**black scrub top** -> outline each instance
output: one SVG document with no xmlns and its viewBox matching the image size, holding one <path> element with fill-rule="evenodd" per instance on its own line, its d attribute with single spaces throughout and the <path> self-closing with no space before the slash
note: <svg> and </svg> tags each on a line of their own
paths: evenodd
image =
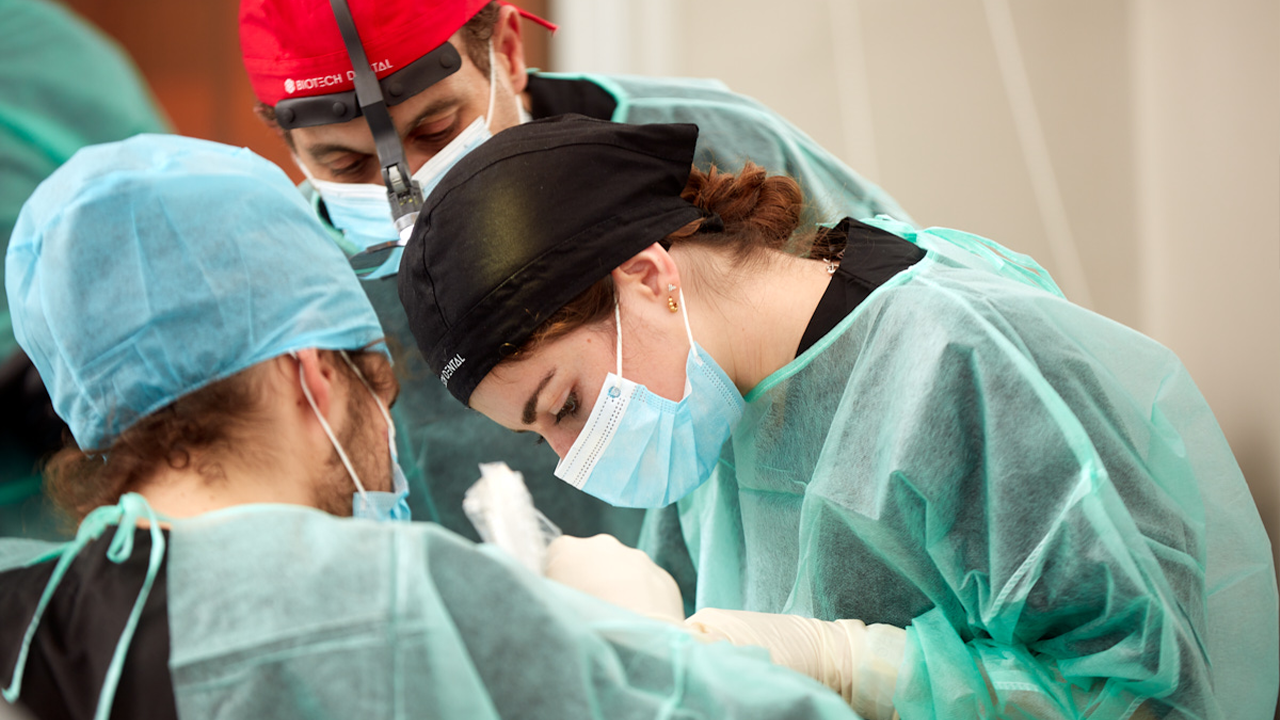
<svg viewBox="0 0 1280 720">
<path fill-rule="evenodd" d="M 877 288 L 899 273 L 923 259 L 927 251 L 914 244 L 882 229 L 846 217 L 822 238 L 835 249 L 839 260 L 827 289 L 818 304 L 803 335 L 796 352 L 797 358 L 834 328 Z"/>
<path fill-rule="evenodd" d="M 133 553 L 119 565 L 106 558 L 114 534 L 111 530 L 86 546 L 69 566 L 45 611 L 30 645 L 18 705 L 39 720 L 92 720 L 109 664 L 146 577 L 151 545 L 150 530 L 135 529 Z M 128 649 L 113 702 L 111 717 L 145 720 L 177 719 L 176 703 L 168 667 L 170 641 L 167 611 L 167 553 L 146 600 Z M 0 683 L 7 687 L 12 681 L 21 643 L 58 559 L 52 559 L 29 566 L 0 572 Z"/>
</svg>

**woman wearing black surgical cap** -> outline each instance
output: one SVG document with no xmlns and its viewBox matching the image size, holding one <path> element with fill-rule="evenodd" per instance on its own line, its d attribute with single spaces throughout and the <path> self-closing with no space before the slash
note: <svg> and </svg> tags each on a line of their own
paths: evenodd
<svg viewBox="0 0 1280 720">
<path fill-rule="evenodd" d="M 570 117 L 508 129 L 461 161 L 430 196 L 405 253 L 399 291 L 421 351 L 452 395 L 510 429 L 540 433 L 562 457 L 557 476 L 616 505 L 673 509 L 651 519 L 650 541 L 673 516 L 697 573 L 696 612 L 686 625 L 705 637 L 766 646 L 775 658 L 836 688 L 865 717 L 1271 717 L 1277 696 L 1277 596 L 1269 544 L 1234 458 L 1203 399 L 1177 359 L 1153 340 L 1067 302 L 1042 267 L 990 241 L 948 229 L 916 230 L 887 218 L 842 221 L 831 228 L 797 228 L 802 199 L 794 182 L 747 166 L 738 176 L 690 171 L 697 129 L 689 125 L 624 126 Z M 586 577 L 610 568 L 606 553 L 579 553 Z"/>
</svg>

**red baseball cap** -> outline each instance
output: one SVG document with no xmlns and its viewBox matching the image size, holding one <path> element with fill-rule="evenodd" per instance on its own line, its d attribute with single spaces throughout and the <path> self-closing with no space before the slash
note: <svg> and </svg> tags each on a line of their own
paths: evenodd
<svg viewBox="0 0 1280 720">
<path fill-rule="evenodd" d="M 243 61 L 258 100 L 274 107 L 280 100 L 354 91 L 352 65 L 329 0 L 242 0 L 240 11 L 240 40 Z M 487 4 L 490 0 L 348 0 L 349 8 L 371 67 L 380 81 L 438 48 Z M 550 28 L 554 26 L 521 9 L 521 15 Z"/>
</svg>

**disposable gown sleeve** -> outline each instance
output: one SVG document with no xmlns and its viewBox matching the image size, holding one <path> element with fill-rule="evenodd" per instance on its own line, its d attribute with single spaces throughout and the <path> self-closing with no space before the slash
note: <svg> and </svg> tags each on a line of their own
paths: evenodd
<svg viewBox="0 0 1280 720">
<path fill-rule="evenodd" d="M 0 538 L 0 572 L 32 564 L 53 556 L 63 547 L 62 543 L 22 538 Z"/>
<path fill-rule="evenodd" d="M 468 583 L 442 583 L 438 586 L 461 634 L 469 639 L 468 652 L 502 717 L 562 717 L 649 718 L 663 716 L 690 718 L 856 718 L 837 696 L 806 678 L 771 664 L 764 653 L 738 653 L 726 646 L 716 648 L 698 642 L 678 627 L 623 612 L 609 604 L 552 583 L 536 581 L 504 563 L 461 557 L 475 552 L 468 549 L 452 560 L 470 568 Z M 519 617 L 517 623 L 498 622 L 493 613 L 477 607 L 476 598 L 480 595 L 502 599 Z M 457 545 L 440 553 L 465 550 Z"/>
<path fill-rule="evenodd" d="M 648 620 L 536 576 L 493 552 L 427 523 L 381 524 L 332 518 L 313 512 L 263 506 L 175 523 L 168 560 L 171 670 L 180 714 L 185 717 L 360 717 L 549 718 L 855 718 L 840 698 L 809 679 L 770 663 L 764 654 L 701 644 L 675 625 Z"/>
<path fill-rule="evenodd" d="M 1076 343 L 1046 324 L 948 301 L 949 290 L 925 288 L 882 311 L 865 348 L 866 378 L 879 387 L 852 388 L 853 394 L 880 395 L 875 448 L 842 441 L 858 455 L 831 453 L 825 472 L 837 474 L 874 461 L 884 501 L 900 508 L 904 519 L 880 541 L 914 547 L 929 560 L 910 570 L 936 604 L 911 622 L 893 705 L 904 719 L 973 717 L 1100 718 L 1215 716 L 1205 644 L 1203 517 L 1195 479 L 1178 460 L 1176 435 L 1163 433 L 1159 416 L 1151 426 L 1131 422 L 1140 403 L 1119 387 L 1104 365 L 1089 359 L 1089 341 Z M 836 420 L 836 435 L 856 426 L 861 409 L 854 403 Z M 1150 388 L 1155 398 L 1186 376 L 1179 371 Z M 1038 301 L 1056 306 L 1064 302 L 1047 296 Z"/>
<path fill-rule="evenodd" d="M 700 128 L 695 165 L 703 170 L 712 164 L 724 171 L 737 173 L 747 159 L 774 174 L 786 174 L 800 182 L 806 197 L 806 222 L 835 222 L 849 215 L 859 218 L 885 214 L 911 224 L 911 218 L 890 195 L 837 158 L 789 121 L 757 100 L 733 92 L 720 81 L 682 78 L 643 78 L 630 76 L 574 75 L 598 84 L 613 96 L 618 104 L 612 120 L 634 124 L 663 122 L 694 123 Z"/>
<path fill-rule="evenodd" d="M 739 172 L 746 160 L 763 167 L 772 174 L 785 174 L 800 182 L 806 201 L 806 220 L 815 223 L 835 222 L 847 216 L 863 218 L 886 215 L 907 223 L 914 222 L 905 210 L 883 190 L 858 174 L 807 135 L 776 113 L 753 101 L 737 104 L 715 105 L 707 108 L 706 117 L 699 117 L 698 108 L 672 108 L 673 122 L 697 122 L 700 134 L 695 162 L 699 167 L 713 166 L 728 172 Z"/>
</svg>

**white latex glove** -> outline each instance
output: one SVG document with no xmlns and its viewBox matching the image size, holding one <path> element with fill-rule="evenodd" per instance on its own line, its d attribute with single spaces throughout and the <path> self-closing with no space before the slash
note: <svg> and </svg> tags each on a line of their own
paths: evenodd
<svg viewBox="0 0 1280 720">
<path fill-rule="evenodd" d="M 891 720 L 897 718 L 892 702 L 898 671 L 904 655 L 905 630 L 890 625 L 876 624 L 869 627 L 859 620 L 841 620 L 830 622 L 790 615 L 711 609 L 703 609 L 686 620 L 686 628 L 705 641 L 727 640 L 733 644 L 759 646 L 768 650 L 774 662 L 814 678 L 840 694 L 856 712 L 868 720 Z"/>
<path fill-rule="evenodd" d="M 670 574 L 658 566 L 642 551 L 627 547 L 611 535 L 601 534 L 588 538 L 562 536 L 551 542 L 546 551 L 545 577 L 642 615 L 676 624 L 684 620 L 683 601 L 679 588 Z"/>
</svg>

